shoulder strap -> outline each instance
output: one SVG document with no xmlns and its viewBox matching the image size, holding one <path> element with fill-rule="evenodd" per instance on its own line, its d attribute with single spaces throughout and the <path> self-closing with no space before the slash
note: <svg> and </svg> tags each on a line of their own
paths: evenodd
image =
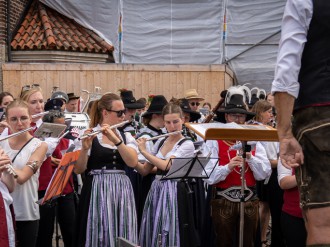
<svg viewBox="0 0 330 247">
<path fill-rule="evenodd" d="M 122 137 L 124 143 L 126 144 L 126 137 L 124 132 L 123 131 L 119 131 Z"/>
<path fill-rule="evenodd" d="M 21 148 L 15 156 L 12 161 L 13 164 L 15 160 L 18 155 L 23 149 L 26 145 L 27 146 L 28 143 L 33 139 L 35 138 L 33 137 L 29 139 Z"/>
<path fill-rule="evenodd" d="M 186 141 L 191 140 L 189 138 L 185 138 L 181 140 L 180 140 L 178 144 L 176 145 L 180 146 Z M 165 141 L 167 137 L 163 139 L 162 139 L 159 144 L 158 146 L 157 153 Z"/>
</svg>

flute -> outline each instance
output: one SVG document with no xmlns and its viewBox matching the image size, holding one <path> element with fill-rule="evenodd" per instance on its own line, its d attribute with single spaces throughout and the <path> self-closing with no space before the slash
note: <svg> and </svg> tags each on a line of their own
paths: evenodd
<svg viewBox="0 0 330 247">
<path fill-rule="evenodd" d="M 28 131 L 30 131 L 34 129 L 34 127 L 30 127 L 26 129 L 20 131 L 7 136 L 5 136 L 1 138 L 0 137 L 0 142 L 15 136 L 19 135 Z"/>
<path fill-rule="evenodd" d="M 104 130 L 97 130 L 97 131 L 87 134 L 85 134 L 78 138 L 78 140 L 82 140 L 89 137 L 96 135 L 102 132 Z M 121 122 L 121 123 L 110 126 L 110 129 L 114 129 L 115 128 L 120 127 L 128 123 L 129 122 L 131 121 L 127 120 L 123 122 Z"/>
<path fill-rule="evenodd" d="M 17 178 L 18 176 L 16 172 L 11 164 L 6 164 L 5 166 L 7 170 L 8 173 L 14 176 L 14 178 Z"/>
<path fill-rule="evenodd" d="M 183 132 L 183 130 L 179 130 L 181 131 L 176 131 L 161 135 L 160 135 L 146 139 L 146 141 L 150 141 L 155 140 L 160 138 L 169 136 L 179 134 Z"/>
<path fill-rule="evenodd" d="M 49 111 L 44 111 L 46 112 L 40 112 L 42 113 L 35 114 L 30 117 L 35 118 L 42 116 L 43 116 L 49 113 Z"/>
</svg>

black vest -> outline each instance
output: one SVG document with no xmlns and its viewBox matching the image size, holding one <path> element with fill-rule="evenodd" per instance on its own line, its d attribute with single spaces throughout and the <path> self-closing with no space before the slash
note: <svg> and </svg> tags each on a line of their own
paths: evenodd
<svg viewBox="0 0 330 247">
<path fill-rule="evenodd" d="M 307 35 L 307 39 L 302 56 L 301 65 L 298 80 L 300 84 L 300 89 L 298 98 L 295 103 L 295 109 L 321 104 L 330 104 L 330 0 L 313 0 L 313 14 Z"/>
</svg>

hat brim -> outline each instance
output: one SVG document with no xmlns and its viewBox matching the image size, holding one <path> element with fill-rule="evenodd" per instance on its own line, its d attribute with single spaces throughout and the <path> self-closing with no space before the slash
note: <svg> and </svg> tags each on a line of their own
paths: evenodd
<svg viewBox="0 0 330 247">
<path fill-rule="evenodd" d="M 181 110 L 185 113 L 189 113 L 190 115 L 190 122 L 194 122 L 201 118 L 201 114 L 198 112 L 194 111 L 190 109 L 183 109 Z"/>
<path fill-rule="evenodd" d="M 187 97 L 184 99 L 191 100 L 203 101 L 206 99 L 199 97 Z"/>
<path fill-rule="evenodd" d="M 81 97 L 77 96 L 73 96 L 75 97 L 69 97 L 69 101 L 72 100 L 79 99 Z"/>
<path fill-rule="evenodd" d="M 248 121 L 252 119 L 255 115 L 255 113 L 249 112 L 243 109 L 239 108 L 231 108 L 233 109 L 221 110 L 216 112 L 216 117 L 213 118 L 213 120 L 219 122 L 226 123 L 225 114 L 228 113 L 235 113 L 246 114 L 246 120 L 244 121 Z"/>
<path fill-rule="evenodd" d="M 145 107 L 143 104 L 139 103 L 126 104 L 124 103 L 125 108 L 130 109 L 141 109 Z"/>
<path fill-rule="evenodd" d="M 142 117 L 149 117 L 153 114 L 162 114 L 162 111 L 148 111 L 144 112 L 141 116 Z"/>
</svg>

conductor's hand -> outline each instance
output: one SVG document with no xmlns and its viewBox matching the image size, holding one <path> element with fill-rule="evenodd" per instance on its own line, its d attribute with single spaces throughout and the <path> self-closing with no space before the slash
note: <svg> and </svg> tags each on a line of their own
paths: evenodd
<svg viewBox="0 0 330 247">
<path fill-rule="evenodd" d="M 92 144 L 93 138 L 94 138 L 97 136 L 95 135 L 91 136 L 90 136 L 86 138 L 82 139 L 82 148 L 83 150 L 87 150 L 90 149 L 90 148 Z M 92 129 L 91 128 L 87 129 L 84 133 L 84 135 L 86 135 L 92 133 Z"/>
<path fill-rule="evenodd" d="M 241 156 L 237 156 L 233 158 L 232 158 L 228 164 L 228 166 L 231 171 L 234 170 L 235 167 L 240 166 L 243 164 L 243 158 Z"/>
<path fill-rule="evenodd" d="M 304 163 L 304 157 L 302 149 L 300 145 L 296 139 L 292 136 L 290 136 L 280 140 L 280 156 L 282 164 L 289 169 L 297 167 Z"/>
<path fill-rule="evenodd" d="M 146 148 L 146 143 L 147 139 L 145 138 L 139 138 L 136 140 L 138 147 L 138 148 L 141 153 L 145 151 L 147 151 Z"/>
</svg>

